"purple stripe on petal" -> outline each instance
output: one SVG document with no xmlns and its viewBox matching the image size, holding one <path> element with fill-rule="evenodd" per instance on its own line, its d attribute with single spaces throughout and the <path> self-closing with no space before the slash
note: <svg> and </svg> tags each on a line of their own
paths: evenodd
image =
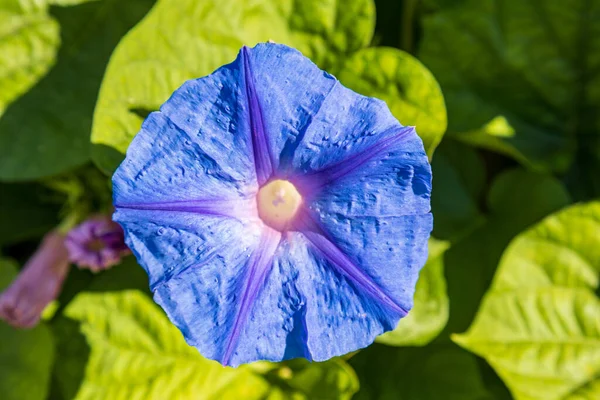
<svg viewBox="0 0 600 400">
<path fill-rule="evenodd" d="M 273 165 L 270 148 L 267 139 L 267 135 L 263 118 L 262 111 L 256 91 L 250 60 L 248 49 L 245 45 L 242 49 L 242 53 L 244 68 L 244 74 L 246 93 L 248 106 L 252 140 L 252 147 L 258 184 L 262 186 L 270 179 L 273 174 Z"/>
<path fill-rule="evenodd" d="M 366 164 L 371 161 L 381 157 L 385 153 L 391 150 L 409 134 L 414 131 L 414 127 L 409 126 L 405 127 L 393 127 L 390 131 L 380 134 L 383 136 L 387 136 L 362 152 L 349 157 L 342 161 L 321 170 L 315 171 L 298 178 L 297 184 L 300 191 L 303 195 L 309 196 L 314 193 L 319 189 L 337 180 L 345 177 Z"/>
<path fill-rule="evenodd" d="M 127 209 L 176 212 L 188 212 L 206 215 L 230 217 L 240 219 L 254 218 L 256 215 L 256 206 L 251 200 L 233 200 L 227 199 L 219 200 L 213 199 L 211 200 L 194 200 L 163 202 L 135 203 L 121 204 L 115 204 L 115 208 L 120 209 Z"/>
<path fill-rule="evenodd" d="M 387 294 L 383 290 L 377 283 L 359 267 L 334 243 L 328 238 L 326 234 L 317 222 L 312 219 L 305 210 L 303 217 L 304 221 L 304 228 L 299 230 L 317 250 L 341 273 L 349 279 L 360 289 L 364 291 L 384 305 L 405 317 L 409 313 Z"/>
<path fill-rule="evenodd" d="M 265 228 L 262 234 L 259 245 L 249 260 L 248 275 L 246 281 L 247 283 L 240 302 L 240 306 L 238 311 L 227 341 L 227 345 L 222 358 L 222 365 L 229 365 L 231 357 L 235 349 L 243 326 L 258 294 L 272 265 L 273 257 L 281 239 L 281 233 L 269 228 Z"/>
</svg>

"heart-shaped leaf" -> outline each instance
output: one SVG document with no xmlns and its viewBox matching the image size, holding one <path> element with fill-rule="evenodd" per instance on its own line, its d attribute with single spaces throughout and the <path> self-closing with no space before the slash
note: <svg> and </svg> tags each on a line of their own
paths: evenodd
<svg viewBox="0 0 600 400">
<path fill-rule="evenodd" d="M 511 390 L 516 399 L 594 399 L 600 397 L 600 300 L 594 292 L 600 284 L 600 201 L 573 206 L 550 216 L 534 227 L 519 235 L 510 245 L 503 256 L 492 286 L 488 292 L 473 324 L 466 334 L 454 336 L 456 342 L 483 357 L 492 365 Z"/>
</svg>

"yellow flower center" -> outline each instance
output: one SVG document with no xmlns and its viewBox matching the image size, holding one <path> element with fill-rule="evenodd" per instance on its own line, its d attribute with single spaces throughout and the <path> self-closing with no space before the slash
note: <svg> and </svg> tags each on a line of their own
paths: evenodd
<svg viewBox="0 0 600 400">
<path fill-rule="evenodd" d="M 285 180 L 274 180 L 259 189 L 257 196 L 258 213 L 263 222 L 271 227 L 280 231 L 286 230 L 296 215 L 302 203 L 302 197 L 293 184 Z"/>
</svg>

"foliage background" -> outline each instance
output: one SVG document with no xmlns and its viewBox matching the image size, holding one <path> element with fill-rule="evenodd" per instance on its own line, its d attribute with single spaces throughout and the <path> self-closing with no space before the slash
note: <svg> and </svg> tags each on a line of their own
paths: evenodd
<svg viewBox="0 0 600 400">
<path fill-rule="evenodd" d="M 96 275 L 73 268 L 60 297 L 37 328 L 21 332 L 0 323 L 0 390 L 3 399 L 329 399 L 600 400 L 600 202 L 594 201 L 600 194 L 600 0 L 217 0 L 0 0 L 0 289 L 7 286 L 46 232 L 110 207 L 110 176 L 146 115 L 157 108 L 184 80 L 199 77 L 232 60 L 240 47 L 271 39 L 295 47 L 356 91 L 385 100 L 396 117 L 405 125 L 415 125 L 433 162 L 434 184 L 432 202 L 435 224 L 429 259 L 420 277 L 413 312 L 368 349 L 323 363 L 295 361 L 276 364 L 260 362 L 232 370 L 202 358 L 181 336 L 149 298 L 146 276 L 131 257 L 110 271 Z"/>
</svg>

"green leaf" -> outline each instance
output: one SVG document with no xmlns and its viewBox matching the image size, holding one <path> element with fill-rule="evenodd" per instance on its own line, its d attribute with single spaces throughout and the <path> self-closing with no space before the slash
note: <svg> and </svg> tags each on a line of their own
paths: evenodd
<svg viewBox="0 0 600 400">
<path fill-rule="evenodd" d="M 69 400 L 75 398 L 78 392 L 85 375 L 86 367 L 90 354 L 90 348 L 85 338 L 80 331 L 80 324 L 76 321 L 60 316 L 52 321 L 51 327 L 56 343 L 56 360 L 52 374 L 53 380 L 54 391 L 60 393 L 62 399 Z"/>
<path fill-rule="evenodd" d="M 46 2 L 52 5 L 69 6 L 76 5 L 89 2 L 98 1 L 103 1 L 101 0 L 46 0 Z"/>
<path fill-rule="evenodd" d="M 83 380 L 90 353 L 90 348 L 85 338 L 80 332 L 80 326 L 78 322 L 61 315 L 52 322 L 52 329 L 57 342 L 57 358 L 59 362 L 55 367 L 53 373 L 57 387 L 64 399 L 74 399 Z M 59 299 L 61 310 L 78 294 L 84 292 L 117 292 L 135 289 L 150 294 L 147 274 L 137 263 L 133 255 L 124 258 L 120 264 L 98 274 L 93 274 L 85 270 L 75 269 L 71 271 L 62 289 Z"/>
<path fill-rule="evenodd" d="M 417 285 L 414 300 L 414 307 L 405 318 L 401 319 L 397 328 L 378 337 L 377 342 L 394 346 L 419 345 L 424 345 L 431 341 L 442 331 L 448 319 L 449 303 L 446 291 L 443 256 L 448 247 L 448 243 L 436 240 L 432 238 L 429 242 L 429 256 L 427 262 L 421 271 Z"/>
<path fill-rule="evenodd" d="M 431 202 L 432 212 L 434 216 L 434 228 L 433 235 L 438 238 L 451 241 L 459 240 L 485 222 L 485 218 L 480 206 L 486 178 L 486 168 L 480 155 L 470 147 L 451 140 L 444 140 L 438 149 L 432 163 L 432 173 L 434 181 Z"/>
<path fill-rule="evenodd" d="M 418 348 L 392 348 L 375 345 L 365 351 L 359 353 L 350 360 L 350 364 L 355 368 L 361 381 L 361 389 L 354 399 L 361 400 L 486 400 L 491 399 L 483 385 L 475 357 L 452 343 L 440 345 L 434 344 Z"/>
<path fill-rule="evenodd" d="M 379 46 L 396 46 L 399 44 L 400 32 L 403 27 L 399 26 L 399 21 L 402 21 L 403 9 L 403 1 L 389 0 L 375 0 L 376 11 L 376 20 L 375 33 L 373 43 Z"/>
<path fill-rule="evenodd" d="M 465 330 L 473 319 L 480 301 L 490 284 L 502 253 L 511 240 L 520 232 L 539 221 L 551 213 L 569 204 L 571 200 L 564 186 L 555 178 L 545 175 L 526 171 L 522 169 L 512 169 L 498 175 L 492 183 L 487 200 L 489 212 L 484 223 L 452 246 L 444 256 L 449 299 L 451 299 L 450 316 L 446 332 L 460 332 Z"/>
<path fill-rule="evenodd" d="M 262 362 L 233 369 L 203 358 L 196 349 L 187 345 L 178 329 L 170 323 L 164 313 L 147 297 L 137 290 L 115 293 L 82 293 L 65 309 L 65 316 L 81 323 L 81 328 L 90 348 L 89 360 L 76 399 L 109 399 L 114 400 L 135 398 L 146 399 L 195 399 L 199 397 L 221 399 L 261 399 L 280 398 L 311 399 L 316 397 L 336 399 L 341 398 L 349 399 L 358 388 L 358 383 L 352 370 L 342 360 L 334 360 L 324 363 L 308 363 L 297 361 L 280 365 Z"/>
<path fill-rule="evenodd" d="M 60 310 L 64 309 L 80 292 L 117 292 L 135 289 L 150 295 L 148 276 L 144 270 L 137 262 L 134 256 L 130 255 L 122 259 L 121 263 L 105 271 L 96 274 L 88 270 L 74 269 L 70 272 L 64 284 L 58 300 L 60 304 Z"/>
<path fill-rule="evenodd" d="M 123 158 L 123 154 L 149 112 L 157 109 L 184 81 L 208 75 L 217 68 L 232 61 L 241 47 L 271 39 L 297 48 L 323 68 L 329 68 L 341 59 L 367 45 L 371 40 L 374 24 L 374 8 L 372 0 L 327 1 L 315 0 L 296 1 L 292 0 L 258 2 L 249 0 L 159 0 L 148 16 L 123 39 L 112 56 L 101 88 L 94 116 L 92 135 L 93 159 L 100 168 L 111 174 Z"/>
<path fill-rule="evenodd" d="M 424 18 L 424 34 L 419 55 L 439 80 L 447 101 L 449 117 L 449 132 L 459 138 L 512 156 L 525 164 L 544 169 L 564 172 L 572 162 L 578 162 L 580 152 L 600 152 L 600 119 L 597 110 L 600 104 L 600 0 L 577 0 L 566 2 L 562 0 L 532 1 L 510 0 L 465 0 Z"/>
<path fill-rule="evenodd" d="M 359 388 L 358 379 L 353 369 L 344 361 L 336 358 L 326 362 L 316 363 L 301 359 L 295 359 L 276 364 L 265 362 L 259 362 L 248 366 L 256 373 L 261 373 L 262 378 L 271 384 L 265 397 L 272 400 L 285 399 L 333 399 L 350 400 Z M 239 398 L 239 388 L 233 388 L 226 394 L 233 399 Z M 268 372 L 262 371 L 266 365 Z"/>
<path fill-rule="evenodd" d="M 430 158 L 446 130 L 447 122 L 444 100 L 440 87 L 431 73 L 416 59 L 409 54 L 399 50 L 391 48 L 380 47 L 364 49 L 358 52 L 344 63 L 342 69 L 338 73 L 338 77 L 343 84 L 362 94 L 379 98 L 385 100 L 393 114 L 404 125 L 415 126 L 418 134 L 422 138 L 426 151 Z"/>
<path fill-rule="evenodd" d="M 58 224 L 59 205 L 49 202 L 50 195 L 49 191 L 39 185 L 30 184 L 26 185 L 22 184 L 0 184 L 0 245 L 10 244 L 35 237 L 40 236 Z"/>
<path fill-rule="evenodd" d="M 40 79 L 54 63 L 57 50 L 60 44 L 59 27 L 57 23 L 47 12 L 47 5 L 43 2 L 31 0 L 0 0 L 0 118 L 8 105 L 24 93 Z"/>
<path fill-rule="evenodd" d="M 48 392 L 50 373 L 54 355 L 53 341 L 50 331 L 43 323 L 31 330 L 17 330 L 0 321 L 0 392 L 3 400 L 44 400 Z M 5 259 L 0 259 L 0 292 L 11 283 L 16 275 L 16 266 L 11 262 Z"/>
<path fill-rule="evenodd" d="M 58 62 L 38 84 L 8 107 L 0 122 L 0 180 L 11 181 L 36 179 L 60 173 L 83 164 L 90 159 L 89 137 L 91 132 L 93 112 L 100 85 L 109 57 L 120 38 L 142 17 L 153 4 L 153 0 L 129 0 L 126 7 L 116 0 L 99 0 L 71 7 L 53 7 L 52 13 L 60 23 L 62 44 L 58 56 Z"/>
<path fill-rule="evenodd" d="M 503 255 L 498 271 L 473 324 L 466 334 L 455 336 L 455 341 L 464 347 L 484 357 L 495 369 L 511 390 L 516 399 L 594 399 L 600 396 L 600 300 L 594 293 L 600 285 L 600 201 L 573 206 L 552 215 L 514 239 Z"/>
</svg>

